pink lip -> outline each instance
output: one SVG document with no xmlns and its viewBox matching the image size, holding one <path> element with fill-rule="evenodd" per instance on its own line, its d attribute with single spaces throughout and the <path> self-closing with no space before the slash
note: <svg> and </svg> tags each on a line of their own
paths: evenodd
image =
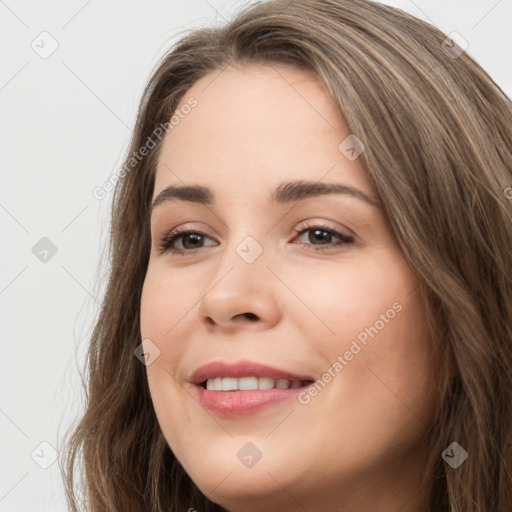
<svg viewBox="0 0 512 512">
<path fill-rule="evenodd" d="M 240 417 L 250 415 L 268 407 L 292 398 L 304 390 L 304 386 L 297 388 L 242 391 L 218 391 L 208 390 L 202 387 L 202 383 L 208 379 L 218 377 L 230 377 L 237 378 L 249 376 L 264 377 L 294 381 L 312 381 L 313 377 L 293 373 L 273 367 L 250 361 L 241 361 L 235 364 L 218 361 L 214 361 L 198 368 L 193 374 L 190 381 L 194 385 L 194 391 L 199 402 L 209 411 L 217 416 L 232 417 Z"/>
</svg>

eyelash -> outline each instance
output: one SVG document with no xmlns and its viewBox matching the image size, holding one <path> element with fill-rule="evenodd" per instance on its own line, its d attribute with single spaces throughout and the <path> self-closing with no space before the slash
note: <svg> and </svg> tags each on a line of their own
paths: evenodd
<svg viewBox="0 0 512 512">
<path fill-rule="evenodd" d="M 165 235 L 161 240 L 158 247 L 161 253 L 169 252 L 179 254 L 190 253 L 202 248 L 190 249 L 177 249 L 172 247 L 175 241 L 184 235 L 189 234 L 195 234 L 210 238 L 206 234 L 199 231 L 189 230 L 182 228 L 176 228 Z M 345 235 L 325 225 L 307 225 L 303 224 L 294 230 L 298 235 L 311 230 L 322 231 L 341 239 L 339 243 L 333 246 L 347 246 L 354 243 L 353 237 Z M 305 246 L 308 250 L 319 251 L 332 249 L 333 245 L 317 246 L 310 244 L 300 244 Z"/>
</svg>

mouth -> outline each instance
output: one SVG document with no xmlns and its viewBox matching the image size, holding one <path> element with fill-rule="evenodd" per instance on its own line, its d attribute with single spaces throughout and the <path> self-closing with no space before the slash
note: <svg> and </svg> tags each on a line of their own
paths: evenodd
<svg viewBox="0 0 512 512">
<path fill-rule="evenodd" d="M 299 380 L 275 379 L 268 377 L 247 376 L 242 378 L 224 377 L 216 377 L 205 380 L 199 384 L 204 389 L 215 391 L 222 391 L 226 392 L 235 391 L 250 391 L 276 389 L 295 389 L 307 386 L 314 382 L 311 380 Z"/>
<path fill-rule="evenodd" d="M 213 362 L 201 367 L 195 371 L 190 380 L 199 402 L 212 414 L 222 417 L 241 417 L 253 414 L 291 399 L 296 396 L 315 381 L 309 376 L 295 374 L 278 368 L 248 361 L 242 361 L 235 364 L 222 362 Z"/>
</svg>

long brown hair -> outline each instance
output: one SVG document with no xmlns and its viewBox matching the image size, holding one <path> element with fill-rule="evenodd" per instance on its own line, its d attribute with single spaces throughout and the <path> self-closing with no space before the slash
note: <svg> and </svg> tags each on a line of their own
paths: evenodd
<svg viewBox="0 0 512 512">
<path fill-rule="evenodd" d="M 223 511 L 202 494 L 182 468 L 163 438 L 151 401 L 144 366 L 133 354 L 140 342 L 139 313 L 141 294 L 150 252 L 148 213 L 161 141 L 143 159 L 130 161 L 159 126 L 168 122 L 190 87 L 209 72 L 213 78 L 227 66 L 286 64 L 315 73 L 325 82 L 348 126 L 367 148 L 359 157 L 380 198 L 393 231 L 408 262 L 419 277 L 439 376 L 441 398 L 431 432 L 430 459 L 424 470 L 425 485 L 433 481 L 432 491 L 426 498 L 423 509 L 438 512 L 503 512 L 512 510 L 512 188 L 512 107 L 510 99 L 477 63 L 437 29 L 397 9 L 366 0 L 276 0 L 248 5 L 223 27 L 197 29 L 180 40 L 157 66 L 143 93 L 123 176 L 118 181 L 113 198 L 110 240 L 110 272 L 108 284 L 89 347 L 87 365 L 86 410 L 72 430 L 61 461 L 70 510 L 158 512 Z M 455 470 L 440 455 L 454 441 L 468 451 L 468 459 Z M 83 482 L 83 499 L 77 499 L 77 480 Z M 82 479 L 73 474 L 80 469 Z"/>
</svg>

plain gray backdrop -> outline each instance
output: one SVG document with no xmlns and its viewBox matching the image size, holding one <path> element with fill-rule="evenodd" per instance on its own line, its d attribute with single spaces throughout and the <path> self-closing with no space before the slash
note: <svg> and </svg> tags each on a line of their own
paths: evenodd
<svg viewBox="0 0 512 512">
<path fill-rule="evenodd" d="M 2 56 L 0 69 L 1 157 L 0 221 L 2 225 L 0 291 L 2 340 L 0 362 L 0 512 L 61 512 L 67 510 L 56 453 L 61 449 L 61 437 L 84 405 L 79 373 L 105 284 L 105 268 L 99 268 L 100 254 L 107 241 L 111 193 L 99 201 L 92 192 L 121 168 L 141 92 L 158 60 L 187 29 L 221 23 L 247 2 L 228 0 L 109 1 L 89 0 L 31 2 L 0 0 L 0 35 Z M 512 97 L 512 30 L 512 0 L 402 0 L 382 2 L 400 8 L 440 28 L 446 33 L 458 32 L 469 44 L 467 52 L 476 59 L 508 94 Z"/>
</svg>

